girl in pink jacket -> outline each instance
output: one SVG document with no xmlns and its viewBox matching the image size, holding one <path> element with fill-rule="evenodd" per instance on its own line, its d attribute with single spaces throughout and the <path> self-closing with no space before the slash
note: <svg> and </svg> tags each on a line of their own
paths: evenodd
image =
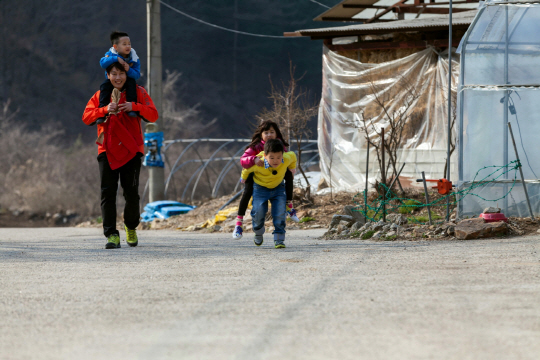
<svg viewBox="0 0 540 360">
<path fill-rule="evenodd" d="M 275 122 L 267 120 L 260 124 L 253 135 L 251 143 L 246 149 L 240 161 L 243 168 L 247 169 L 255 165 L 260 166 L 264 166 L 264 161 L 259 159 L 256 155 L 263 151 L 265 142 L 271 139 L 277 139 L 281 140 L 285 147 L 286 152 L 289 145 L 283 138 L 278 126 Z M 251 173 L 245 183 L 244 191 L 240 202 L 236 225 L 232 237 L 235 239 L 241 239 L 243 230 L 243 219 L 248 205 L 253 193 L 253 173 Z M 289 216 L 294 222 L 300 222 L 293 207 L 293 172 L 287 170 L 285 177 L 285 183 L 287 202 L 286 209 Z"/>
</svg>

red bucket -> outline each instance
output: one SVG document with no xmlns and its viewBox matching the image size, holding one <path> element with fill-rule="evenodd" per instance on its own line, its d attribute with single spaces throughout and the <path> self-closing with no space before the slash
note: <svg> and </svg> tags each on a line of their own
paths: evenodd
<svg viewBox="0 0 540 360">
<path fill-rule="evenodd" d="M 484 218 L 485 221 L 488 222 L 496 222 L 501 221 L 508 222 L 508 220 L 503 213 L 483 213 L 478 216 Z"/>
</svg>

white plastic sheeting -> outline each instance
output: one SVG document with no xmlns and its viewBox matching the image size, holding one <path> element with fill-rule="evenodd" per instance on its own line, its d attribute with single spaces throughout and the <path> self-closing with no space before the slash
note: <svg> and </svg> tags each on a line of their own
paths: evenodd
<svg viewBox="0 0 540 360">
<path fill-rule="evenodd" d="M 537 178 L 540 173 L 540 122 L 538 118 L 540 111 L 540 40 L 538 36 L 540 29 L 540 4 L 485 2 L 461 42 L 459 49 L 462 58 L 458 100 L 459 188 L 469 187 L 479 169 L 489 166 L 502 166 L 516 159 L 507 124 L 511 123 L 531 201 L 533 211 L 537 216 L 540 212 L 540 185 Z M 509 196 L 502 198 L 512 186 L 515 173 L 511 172 L 475 192 L 483 198 L 468 196 L 460 202 L 459 215 L 477 215 L 483 208 L 497 204 L 507 216 L 528 216 L 529 212 L 522 183 L 517 183 Z M 480 177 L 487 175 L 492 169 L 481 171 Z M 496 204 L 489 200 L 498 199 Z"/>
<path fill-rule="evenodd" d="M 333 185 L 334 189 L 346 191 L 362 191 L 365 186 L 367 144 L 364 120 L 369 124 L 367 137 L 378 143 L 380 130 L 384 127 L 387 136 L 390 128 L 389 119 L 400 113 L 406 113 L 407 123 L 404 129 L 396 166 L 399 170 L 403 162 L 407 163 L 400 177 L 404 186 L 414 184 L 414 180 L 421 177 L 421 171 L 425 171 L 426 178 L 437 179 L 442 177 L 446 160 L 447 138 L 447 98 L 448 58 L 430 48 L 421 51 L 401 59 L 377 64 L 366 64 L 341 56 L 325 47 L 323 54 L 323 85 L 318 122 L 318 134 L 321 172 L 328 183 Z M 376 179 L 380 180 L 380 168 L 374 148 L 370 146 L 368 182 L 373 185 Z M 459 63 L 454 60 L 458 57 L 453 55 L 453 74 L 452 89 L 454 96 L 458 79 Z M 451 158 L 452 178 L 455 168 L 454 163 L 455 151 Z M 393 173 L 392 169 L 386 173 L 389 178 Z"/>
</svg>

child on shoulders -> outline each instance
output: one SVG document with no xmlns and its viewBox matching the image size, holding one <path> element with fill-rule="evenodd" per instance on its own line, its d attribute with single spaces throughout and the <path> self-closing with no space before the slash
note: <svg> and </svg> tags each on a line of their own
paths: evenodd
<svg viewBox="0 0 540 360">
<path fill-rule="evenodd" d="M 136 82 L 140 77 L 140 61 L 135 51 L 131 46 L 130 38 L 127 33 L 118 31 L 113 31 L 110 36 L 112 46 L 100 61 L 100 65 L 103 69 L 107 69 L 113 63 L 118 62 L 123 66 L 127 74 L 127 78 L 125 87 L 126 91 L 126 102 L 137 102 L 137 95 Z M 107 79 L 101 85 L 100 90 L 99 107 L 106 107 L 110 102 L 112 92 L 114 88 L 110 81 Z M 129 111 L 126 115 L 133 117 L 139 116 L 137 112 L 133 111 Z M 96 123 L 102 123 L 106 118 L 100 118 Z"/>
</svg>

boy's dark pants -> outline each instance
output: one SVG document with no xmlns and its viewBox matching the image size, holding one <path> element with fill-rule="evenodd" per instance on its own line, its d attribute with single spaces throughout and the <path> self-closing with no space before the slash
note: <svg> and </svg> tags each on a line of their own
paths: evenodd
<svg viewBox="0 0 540 360">
<path fill-rule="evenodd" d="M 134 229 L 138 226 L 140 221 L 139 200 L 138 188 L 142 154 L 138 153 L 135 157 L 121 167 L 115 170 L 111 170 L 105 151 L 97 157 L 99 165 L 101 184 L 101 208 L 103 223 L 104 235 L 107 237 L 114 234 L 119 235 L 116 225 L 117 212 L 116 209 L 116 199 L 119 179 L 123 190 L 123 195 L 125 199 L 124 218 L 124 223 L 128 229 Z"/>
<path fill-rule="evenodd" d="M 239 216 L 244 216 L 248 206 L 251 198 L 253 194 L 253 186 L 254 182 L 253 179 L 254 173 L 251 173 L 248 178 L 245 182 L 244 191 L 242 197 L 240 201 L 238 213 Z M 293 199 L 293 174 L 288 168 L 286 172 L 284 178 L 285 182 L 286 200 L 291 202 Z"/>
<path fill-rule="evenodd" d="M 285 239 L 286 215 L 286 209 L 285 211 L 286 202 L 285 185 L 283 183 L 272 189 L 270 189 L 254 183 L 253 202 L 253 206 L 251 212 L 254 234 L 255 232 L 256 237 L 261 237 L 265 231 L 265 218 L 268 211 L 268 201 L 270 201 L 272 206 L 271 212 L 274 226 L 274 230 L 273 232 L 275 244 L 283 244 Z"/>
<path fill-rule="evenodd" d="M 112 92 L 114 88 L 112 84 L 108 78 L 101 84 L 100 89 L 100 95 L 99 100 L 100 102 L 99 107 L 103 107 L 108 105 L 110 103 Z M 126 102 L 137 102 L 137 97 L 136 80 L 132 78 L 127 77 L 125 85 L 126 97 Z"/>
</svg>

